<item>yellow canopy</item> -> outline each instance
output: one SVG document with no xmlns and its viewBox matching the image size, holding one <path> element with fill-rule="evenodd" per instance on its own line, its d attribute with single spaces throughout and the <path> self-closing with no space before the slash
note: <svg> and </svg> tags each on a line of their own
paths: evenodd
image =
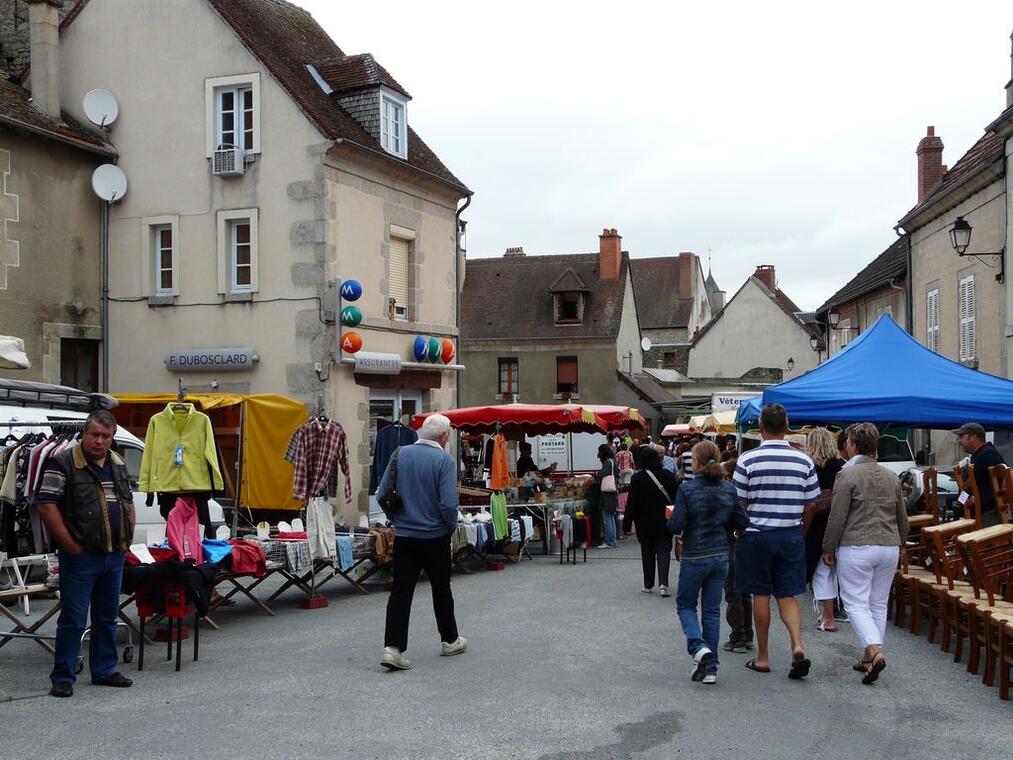
<svg viewBox="0 0 1013 760">
<path fill-rule="evenodd" d="M 298 510 L 303 504 L 292 497 L 294 473 L 292 465 L 283 458 L 292 433 L 309 418 L 304 404 L 277 394 L 248 395 L 217 393 L 213 394 L 187 394 L 186 400 L 211 417 L 217 440 L 222 450 L 225 468 L 239 459 L 238 503 L 241 507 Z M 113 412 L 119 422 L 143 437 L 148 419 L 167 404 L 176 400 L 176 394 L 113 394 L 121 404 Z M 235 445 L 229 445 L 228 437 L 235 437 Z"/>
<path fill-rule="evenodd" d="M 694 430 L 706 432 L 715 432 L 721 434 L 735 433 L 736 429 L 735 421 L 736 411 L 727 411 L 713 414 L 695 416 L 690 418 L 689 424 Z"/>
</svg>

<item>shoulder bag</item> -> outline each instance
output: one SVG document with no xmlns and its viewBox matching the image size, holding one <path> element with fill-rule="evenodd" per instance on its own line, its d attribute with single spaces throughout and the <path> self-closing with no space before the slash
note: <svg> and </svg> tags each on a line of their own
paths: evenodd
<svg viewBox="0 0 1013 760">
<path fill-rule="evenodd" d="M 397 462 L 401 446 L 394 450 L 391 460 L 388 487 L 386 493 L 378 497 L 378 504 L 389 519 L 403 510 L 403 502 L 396 489 L 397 479 Z"/>
<path fill-rule="evenodd" d="M 615 463 L 613 459 L 609 459 L 611 466 L 611 473 L 602 478 L 600 489 L 602 493 L 616 493 L 617 489 L 615 473 Z"/>
<path fill-rule="evenodd" d="M 673 505 L 674 501 L 667 491 L 654 474 L 649 470 L 645 470 L 645 471 L 665 497 L 667 501 L 667 505 Z"/>
</svg>

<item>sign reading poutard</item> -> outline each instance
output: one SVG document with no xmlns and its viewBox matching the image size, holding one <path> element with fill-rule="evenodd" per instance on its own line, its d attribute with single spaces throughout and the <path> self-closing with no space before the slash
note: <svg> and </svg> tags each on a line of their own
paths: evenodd
<svg viewBox="0 0 1013 760">
<path fill-rule="evenodd" d="M 219 372 L 252 370 L 259 361 L 261 356 L 252 348 L 244 347 L 225 347 L 223 348 L 209 348 L 183 349 L 167 352 L 164 358 L 165 367 L 171 372 L 187 372 L 210 371 Z"/>
</svg>

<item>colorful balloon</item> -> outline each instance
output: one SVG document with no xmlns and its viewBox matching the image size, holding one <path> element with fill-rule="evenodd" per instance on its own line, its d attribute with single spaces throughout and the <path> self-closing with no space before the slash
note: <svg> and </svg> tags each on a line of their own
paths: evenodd
<svg viewBox="0 0 1013 760">
<path fill-rule="evenodd" d="M 363 342 L 361 337 L 358 333 L 353 331 L 354 332 L 347 332 L 342 336 L 341 345 L 342 350 L 347 353 L 353 354 L 357 352 L 362 348 Z"/>
<path fill-rule="evenodd" d="M 346 326 L 351 327 L 356 327 L 361 323 L 363 316 L 361 311 L 358 307 L 352 306 L 347 306 L 341 310 L 341 323 Z"/>
<path fill-rule="evenodd" d="M 429 346 L 429 351 L 428 358 L 431 363 L 437 363 L 440 359 L 442 347 L 439 339 L 434 337 L 430 337 L 428 342 Z"/>
<path fill-rule="evenodd" d="M 424 336 L 416 336 L 413 343 L 413 353 L 414 357 L 417 362 L 424 362 L 428 358 L 429 352 L 429 342 Z"/>
<path fill-rule="evenodd" d="M 442 342 L 441 358 L 444 364 L 448 364 L 453 360 L 455 353 L 455 347 L 453 341 L 445 338 Z"/>
<path fill-rule="evenodd" d="M 361 297 L 363 290 L 361 283 L 358 280 L 350 279 L 343 282 L 340 289 L 341 299 L 349 301 L 356 301 Z"/>
</svg>

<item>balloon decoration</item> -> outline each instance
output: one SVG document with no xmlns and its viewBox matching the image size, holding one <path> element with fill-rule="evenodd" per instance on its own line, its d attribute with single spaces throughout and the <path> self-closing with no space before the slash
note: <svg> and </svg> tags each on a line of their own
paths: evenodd
<svg viewBox="0 0 1013 760">
<path fill-rule="evenodd" d="M 350 279 L 343 282 L 340 289 L 340 295 L 342 299 L 349 301 L 356 301 L 361 297 L 363 290 L 361 283 L 358 280 Z"/>
<path fill-rule="evenodd" d="M 455 347 L 453 341 L 445 338 L 442 342 L 441 358 L 444 364 L 448 364 L 453 360 L 455 352 Z"/>
<path fill-rule="evenodd" d="M 343 351 L 352 354 L 356 353 L 362 348 L 363 342 L 361 336 L 356 332 L 352 331 L 344 334 L 341 341 L 341 347 Z"/>
<path fill-rule="evenodd" d="M 413 343 L 413 356 L 417 362 L 422 362 L 426 361 L 429 355 L 429 341 L 424 336 L 416 336 Z"/>
<path fill-rule="evenodd" d="M 351 327 L 356 327 L 361 323 L 363 316 L 361 311 L 358 307 L 352 306 L 347 306 L 341 310 L 341 323 L 346 326 Z"/>
<path fill-rule="evenodd" d="M 429 354 L 428 358 L 431 363 L 436 363 L 440 361 L 442 346 L 440 340 L 434 336 L 429 339 Z"/>
</svg>

